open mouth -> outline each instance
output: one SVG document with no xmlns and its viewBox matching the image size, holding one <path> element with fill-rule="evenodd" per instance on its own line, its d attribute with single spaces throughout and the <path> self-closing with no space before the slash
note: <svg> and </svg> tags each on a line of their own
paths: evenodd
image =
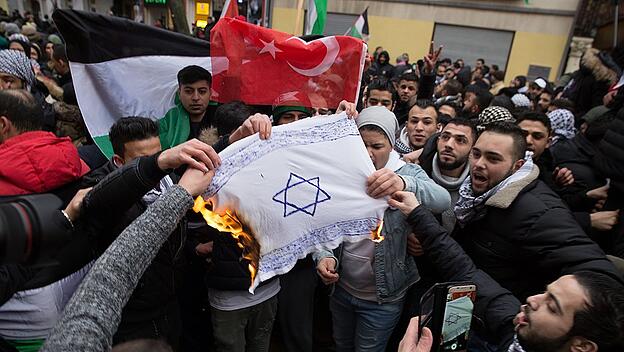
<svg viewBox="0 0 624 352">
<path fill-rule="evenodd" d="M 482 174 L 480 173 L 473 173 L 472 176 L 472 180 L 477 183 L 479 184 L 483 184 L 487 182 L 488 180 L 488 178 Z"/>
</svg>

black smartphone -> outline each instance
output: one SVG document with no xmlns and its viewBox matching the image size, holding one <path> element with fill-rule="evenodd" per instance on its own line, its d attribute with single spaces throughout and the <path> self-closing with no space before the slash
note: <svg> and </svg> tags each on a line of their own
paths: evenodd
<svg viewBox="0 0 624 352">
<path fill-rule="evenodd" d="M 423 328 L 427 327 L 432 331 L 434 343 L 431 350 L 432 352 L 443 351 L 466 351 L 474 303 L 476 296 L 476 284 L 468 282 L 448 282 L 446 283 L 437 283 L 424 294 L 421 299 L 420 306 L 419 339 L 422 334 Z"/>
</svg>

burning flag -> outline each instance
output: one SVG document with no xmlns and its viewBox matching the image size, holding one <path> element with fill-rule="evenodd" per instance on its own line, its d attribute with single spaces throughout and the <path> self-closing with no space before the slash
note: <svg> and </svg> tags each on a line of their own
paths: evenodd
<svg viewBox="0 0 624 352">
<path fill-rule="evenodd" d="M 289 271 L 298 260 L 317 250 L 335 248 L 344 241 L 353 242 L 364 240 L 383 240 L 381 220 L 387 205 L 385 199 L 371 199 L 366 193 L 366 181 L 374 168 L 362 141 L 355 123 L 343 114 L 329 117 L 308 119 L 282 126 L 274 127 L 270 140 L 262 140 L 256 135 L 235 143 L 220 153 L 222 163 L 204 197 L 212 206 L 204 210 L 205 203 L 202 199 L 196 202 L 196 211 L 201 211 L 208 223 L 220 230 L 238 237 L 238 242 L 243 250 L 243 257 L 250 261 L 250 271 L 254 277 L 250 292 L 261 282 Z M 256 245 L 256 241 L 259 255 L 255 255 Z"/>
</svg>

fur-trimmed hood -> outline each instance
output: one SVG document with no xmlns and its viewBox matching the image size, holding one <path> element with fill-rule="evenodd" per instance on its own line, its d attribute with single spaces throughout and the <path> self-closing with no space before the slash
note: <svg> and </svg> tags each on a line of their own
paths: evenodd
<svg viewBox="0 0 624 352">
<path fill-rule="evenodd" d="M 617 72 L 610 68 L 603 62 L 599 56 L 600 52 L 598 49 L 592 48 L 588 48 L 581 59 L 581 66 L 591 71 L 592 75 L 596 78 L 597 81 L 606 81 L 610 84 L 614 84 L 619 78 Z"/>
</svg>

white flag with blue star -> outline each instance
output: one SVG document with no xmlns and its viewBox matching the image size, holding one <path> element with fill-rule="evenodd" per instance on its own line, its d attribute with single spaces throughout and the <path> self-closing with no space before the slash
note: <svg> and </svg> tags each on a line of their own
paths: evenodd
<svg viewBox="0 0 624 352">
<path fill-rule="evenodd" d="M 356 124 L 344 114 L 328 117 L 310 118 L 286 125 L 275 127 L 269 140 L 260 140 L 257 135 L 246 138 L 232 145 L 220 153 L 222 164 L 217 170 L 206 196 L 211 198 L 216 212 L 221 214 L 232 209 L 253 234 L 260 245 L 260 258 L 256 278 L 251 291 L 261 282 L 289 271 L 295 264 L 297 260 L 318 249 L 334 249 L 344 241 L 352 242 L 369 239 L 383 217 L 387 204 L 385 199 L 373 199 L 366 194 L 366 180 L 375 170 L 359 134 Z"/>
</svg>

